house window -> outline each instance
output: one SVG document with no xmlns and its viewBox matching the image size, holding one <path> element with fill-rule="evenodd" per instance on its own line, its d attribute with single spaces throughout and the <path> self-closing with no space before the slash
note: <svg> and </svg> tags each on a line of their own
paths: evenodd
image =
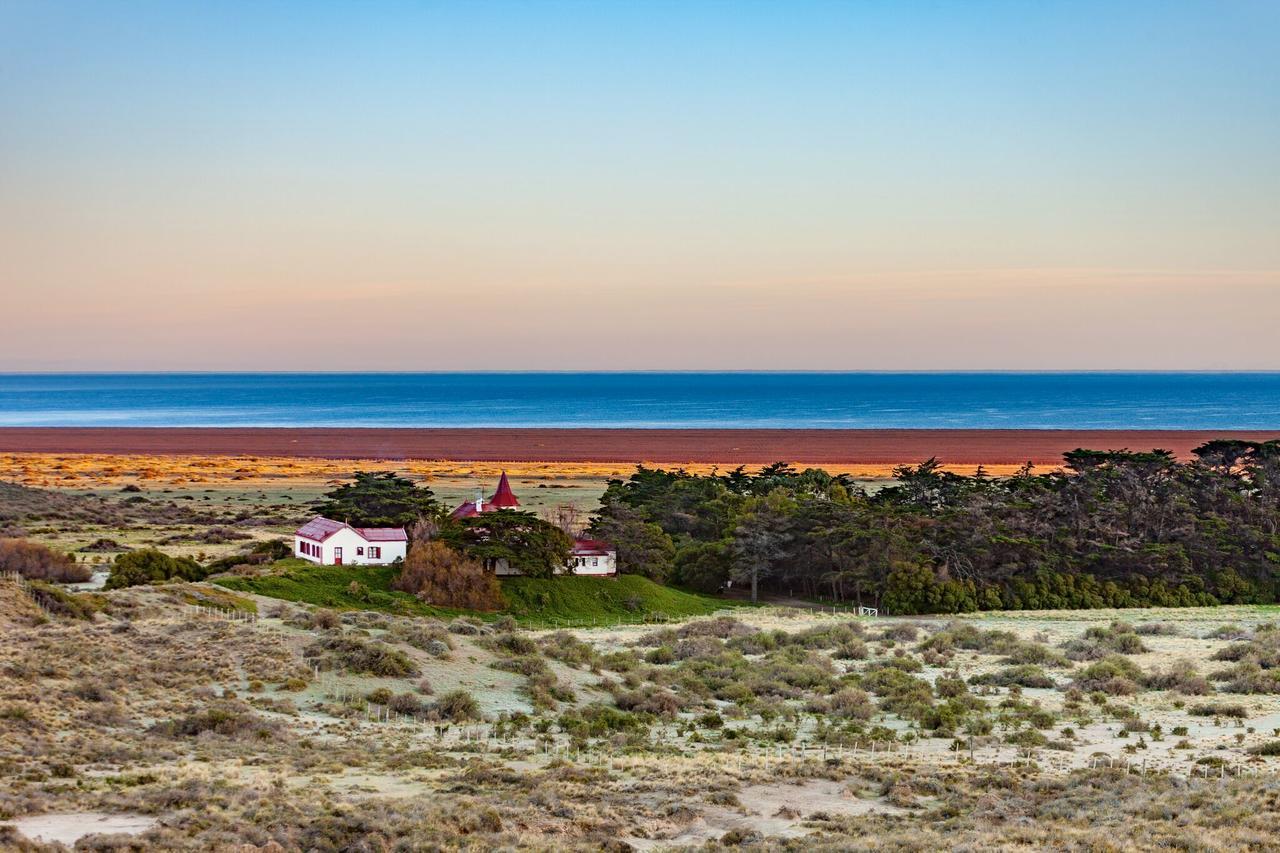
<svg viewBox="0 0 1280 853">
<path fill-rule="evenodd" d="M 380 547 L 371 546 L 369 549 L 369 555 L 371 559 L 380 559 L 381 555 L 381 551 Z"/>
<path fill-rule="evenodd" d="M 359 556 L 363 556 L 364 552 L 364 548 L 362 546 L 358 546 L 356 549 L 356 554 Z M 372 548 L 371 551 L 372 553 Z"/>
<path fill-rule="evenodd" d="M 593 557 L 592 560 L 592 566 L 598 566 L 598 558 Z"/>
</svg>

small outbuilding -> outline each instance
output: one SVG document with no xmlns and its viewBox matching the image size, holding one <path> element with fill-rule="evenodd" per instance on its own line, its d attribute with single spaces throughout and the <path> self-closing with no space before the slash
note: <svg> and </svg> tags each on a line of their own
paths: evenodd
<svg viewBox="0 0 1280 853">
<path fill-rule="evenodd" d="M 408 537 L 404 528 L 357 528 L 318 515 L 295 532 L 294 556 L 322 565 L 384 565 L 406 558 Z"/>
<path fill-rule="evenodd" d="M 617 573 L 616 550 L 610 543 L 594 539 L 576 539 L 570 554 L 567 568 L 570 573 L 577 575 L 600 576 L 613 576 Z"/>
</svg>

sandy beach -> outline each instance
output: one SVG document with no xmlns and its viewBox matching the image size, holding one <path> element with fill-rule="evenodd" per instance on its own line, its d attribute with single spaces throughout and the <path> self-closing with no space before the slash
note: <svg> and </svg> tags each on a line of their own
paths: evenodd
<svg viewBox="0 0 1280 853">
<path fill-rule="evenodd" d="M 887 465 L 920 461 L 934 456 L 951 465 L 1017 465 L 1029 461 L 1041 466 L 1060 463 L 1063 453 L 1076 448 L 1147 450 L 1160 447 L 1188 459 L 1191 449 L 1208 439 L 1230 437 L 1255 440 L 1280 439 L 1280 431 L 1020 430 L 610 429 L 230 428 L 0 428 L 0 452 L 149 455 L 258 456 L 337 459 L 438 460 L 484 462 L 632 463 L 636 462 L 750 464 L 783 460 L 803 464 Z"/>
</svg>

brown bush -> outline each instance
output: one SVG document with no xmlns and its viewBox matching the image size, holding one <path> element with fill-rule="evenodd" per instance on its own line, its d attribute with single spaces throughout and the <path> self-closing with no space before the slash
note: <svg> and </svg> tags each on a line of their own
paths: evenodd
<svg viewBox="0 0 1280 853">
<path fill-rule="evenodd" d="M 28 579 L 62 582 L 85 582 L 91 578 L 92 572 L 88 566 L 75 563 L 74 558 L 37 543 L 19 539 L 0 539 L 0 572 L 15 572 Z"/>
<path fill-rule="evenodd" d="M 408 553 L 400 574 L 392 583 L 394 589 L 410 593 L 426 603 L 438 606 L 490 611 L 502 608 L 505 604 L 498 581 L 480 562 L 466 557 L 439 541 L 428 541 L 413 544 Z"/>
<path fill-rule="evenodd" d="M 675 716 L 682 709 L 682 702 L 675 694 L 664 688 L 653 688 L 646 690 L 636 690 L 618 696 L 616 700 L 617 706 L 622 710 L 650 713 L 660 716 L 670 718 Z"/>
</svg>

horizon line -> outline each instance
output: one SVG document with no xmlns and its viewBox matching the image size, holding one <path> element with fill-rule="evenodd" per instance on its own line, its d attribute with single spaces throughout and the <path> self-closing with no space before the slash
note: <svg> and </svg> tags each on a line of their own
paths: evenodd
<svg viewBox="0 0 1280 853">
<path fill-rule="evenodd" d="M 791 368 L 770 369 L 754 368 L 732 369 L 702 368 L 603 369 L 595 370 L 563 369 L 475 369 L 459 370 L 443 369 L 293 370 L 271 369 L 252 370 L 238 369 L 149 370 L 135 369 L 109 370 L 0 370 L 0 376 L 181 376 L 226 375 L 260 376 L 265 375 L 297 376 L 350 375 L 458 375 L 667 375 L 674 374 L 697 375 L 1032 375 L 1182 375 L 1191 374 L 1214 375 L 1239 374 L 1280 375 L 1280 367 L 1268 368 L 1049 368 L 1042 369 L 990 368 L 955 369 L 844 369 Z"/>
</svg>

